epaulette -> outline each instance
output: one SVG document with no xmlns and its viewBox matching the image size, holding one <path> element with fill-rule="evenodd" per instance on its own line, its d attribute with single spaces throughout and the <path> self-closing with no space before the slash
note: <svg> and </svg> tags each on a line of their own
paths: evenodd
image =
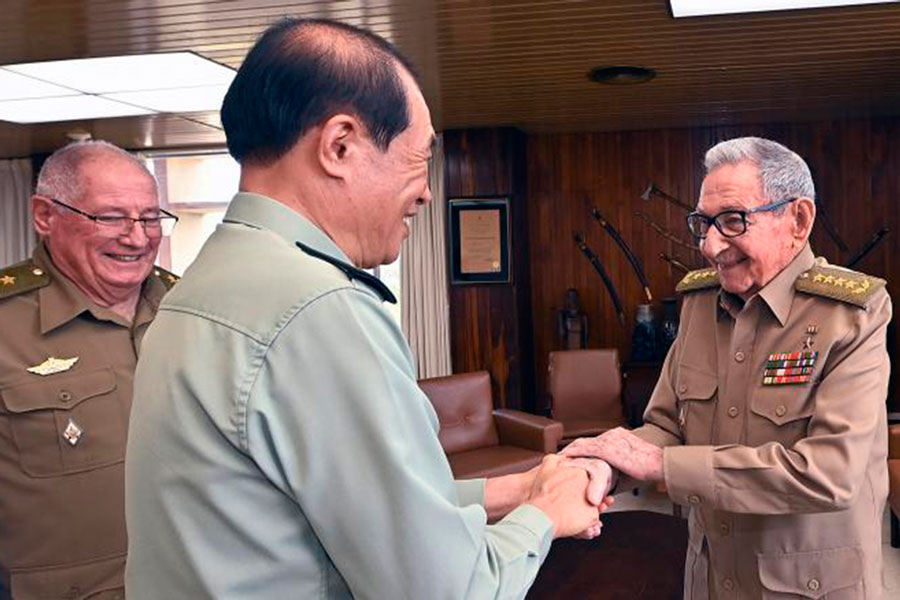
<svg viewBox="0 0 900 600">
<path fill-rule="evenodd" d="M 676 292 L 685 293 L 719 286 L 720 282 L 717 270 L 713 268 L 707 268 L 688 272 L 676 286 Z"/>
<path fill-rule="evenodd" d="M 378 293 L 382 300 L 396 305 L 397 300 L 391 291 L 381 280 L 367 272 L 348 264 L 322 252 L 316 250 L 300 242 L 295 242 L 296 246 L 309 255 L 313 257 L 329 263 L 341 270 L 348 278 L 352 280 L 356 279 L 361 281 Z"/>
<path fill-rule="evenodd" d="M 158 266 L 154 266 L 153 274 L 160 279 L 168 291 L 176 284 L 180 277 Z"/>
<path fill-rule="evenodd" d="M 821 296 L 848 303 L 864 308 L 877 291 L 886 285 L 885 280 L 848 269 L 829 265 L 815 265 L 810 269 L 800 274 L 795 283 L 795 290 L 809 294 Z"/>
<path fill-rule="evenodd" d="M 43 287 L 49 284 L 51 280 L 50 275 L 43 269 L 35 265 L 33 261 L 29 259 L 0 270 L 0 299 L 11 297 L 29 291 Z"/>
</svg>

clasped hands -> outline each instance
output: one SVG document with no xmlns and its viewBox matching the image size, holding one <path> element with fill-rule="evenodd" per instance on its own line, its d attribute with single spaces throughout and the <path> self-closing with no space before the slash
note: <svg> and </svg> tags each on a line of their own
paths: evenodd
<svg viewBox="0 0 900 600">
<path fill-rule="evenodd" d="M 615 484 L 618 472 L 643 481 L 663 481 L 662 449 L 639 438 L 626 429 L 616 428 L 596 437 L 575 440 L 558 454 L 546 457 L 540 467 L 535 470 L 530 502 L 545 511 L 555 524 L 555 537 L 573 536 L 589 540 L 599 535 L 602 525 L 598 517 L 612 505 L 614 499 L 607 494 Z"/>
</svg>

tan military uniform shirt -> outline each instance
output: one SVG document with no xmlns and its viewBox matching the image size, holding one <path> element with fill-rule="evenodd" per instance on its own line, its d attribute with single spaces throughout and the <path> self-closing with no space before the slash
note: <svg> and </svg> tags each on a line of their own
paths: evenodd
<svg viewBox="0 0 900 600">
<path fill-rule="evenodd" d="M 719 288 L 714 271 L 692 272 L 680 285 L 686 289 L 678 338 L 670 351 L 638 435 L 663 447 L 665 482 L 672 500 L 691 507 L 689 548 L 686 563 L 685 598 L 786 598 L 881 599 L 881 526 L 887 491 L 885 402 L 889 370 L 885 336 L 892 305 L 881 280 L 823 264 L 806 245 L 793 262 L 746 304 Z M 764 385 L 764 376 L 771 353 L 817 352 L 808 383 Z"/>
<path fill-rule="evenodd" d="M 102 598 L 123 597 L 123 574 L 127 546 L 124 516 L 124 455 L 138 345 L 170 282 L 168 273 L 158 271 L 145 282 L 133 325 L 110 311 L 95 305 L 54 268 L 43 245 L 37 249 L 32 260 L 0 271 L 0 590 L 7 587 L 15 600 Z M 54 364 L 46 362 L 49 357 L 69 360 Z M 29 372 L 32 367 L 46 375 Z"/>
</svg>

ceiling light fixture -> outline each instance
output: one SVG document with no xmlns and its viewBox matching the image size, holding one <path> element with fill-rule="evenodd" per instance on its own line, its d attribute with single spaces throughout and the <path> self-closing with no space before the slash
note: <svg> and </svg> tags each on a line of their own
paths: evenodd
<svg viewBox="0 0 900 600">
<path fill-rule="evenodd" d="M 669 0 L 674 18 L 741 13 L 805 9 L 872 4 L 895 3 L 899 0 L 732 0 L 725 2 L 718 0 Z"/>
<path fill-rule="evenodd" d="M 620 66 L 606 66 L 596 67 L 590 70 L 587 77 L 592 81 L 599 83 L 617 85 L 628 85 L 644 83 L 651 80 L 656 76 L 656 72 L 652 69 L 643 67 L 622 65 Z"/>
<path fill-rule="evenodd" d="M 235 74 L 234 70 L 191 52 L 165 53 L 93 58 L 0 66 L 0 119 L 20 123 L 31 123 L 141 115 L 164 112 L 185 112 L 218 111 L 225 93 Z"/>
</svg>

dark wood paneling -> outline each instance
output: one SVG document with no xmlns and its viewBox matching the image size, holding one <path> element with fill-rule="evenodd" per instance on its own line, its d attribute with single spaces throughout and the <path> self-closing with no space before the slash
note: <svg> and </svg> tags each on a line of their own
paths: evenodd
<svg viewBox="0 0 900 600">
<path fill-rule="evenodd" d="M 548 352 L 557 346 L 555 315 L 569 286 L 577 288 L 590 319 L 590 347 L 617 347 L 625 360 L 629 354 L 635 307 L 644 298 L 639 283 L 613 240 L 590 219 L 590 207 L 597 206 L 644 262 L 657 306 L 660 298 L 672 296 L 680 275 L 657 257 L 660 252 L 677 255 L 684 261 L 700 267 L 703 261 L 657 235 L 634 216 L 634 210 L 642 210 L 687 240 L 683 219 L 686 212 L 659 200 L 644 201 L 639 196 L 650 180 L 693 206 L 698 196 L 704 151 L 717 141 L 743 135 L 759 135 L 784 143 L 807 159 L 816 182 L 820 206 L 826 210 L 851 250 L 843 254 L 818 224 L 811 239 L 815 252 L 836 263 L 842 264 L 883 225 L 892 229 L 885 242 L 856 268 L 888 280 L 888 290 L 897 298 L 900 275 L 900 225 L 897 214 L 900 185 L 900 118 L 875 119 L 608 133 L 530 136 L 528 140 L 527 165 L 529 228 L 531 254 L 534 348 L 537 395 L 544 396 Z M 608 270 L 625 302 L 629 327 L 621 329 L 601 281 L 572 241 L 572 230 L 581 230 Z M 892 329 L 890 340 L 895 347 L 900 339 Z"/>
<path fill-rule="evenodd" d="M 510 239 L 513 283 L 509 284 L 471 285 L 450 285 L 450 319 L 452 363 L 454 372 L 465 372 L 485 369 L 491 372 L 495 405 L 533 410 L 533 358 L 531 328 L 531 293 L 528 242 L 528 223 L 524 167 L 526 138 L 520 131 L 506 128 L 462 131 L 449 131 L 444 134 L 446 189 L 447 198 L 496 195 L 510 197 Z"/>
</svg>

